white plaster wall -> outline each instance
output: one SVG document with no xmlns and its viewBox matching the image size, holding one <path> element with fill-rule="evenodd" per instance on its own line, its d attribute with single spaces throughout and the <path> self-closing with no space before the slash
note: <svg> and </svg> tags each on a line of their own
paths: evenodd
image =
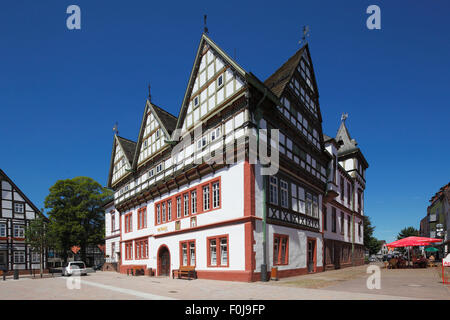
<svg viewBox="0 0 450 320">
<path fill-rule="evenodd" d="M 279 270 L 285 270 L 303 268 L 307 268 L 307 237 L 316 238 L 316 265 L 319 267 L 323 266 L 323 246 L 321 234 L 313 232 L 276 225 L 271 224 L 267 224 L 267 247 L 266 245 L 267 267 L 269 271 L 273 264 L 273 237 L 274 233 L 278 234 L 289 235 L 289 264 L 285 266 L 277 266 Z M 262 227 L 262 222 L 258 221 L 256 225 L 255 239 L 256 243 L 255 248 L 256 267 L 255 271 L 259 272 L 263 259 L 262 242 L 263 238 Z"/>
<path fill-rule="evenodd" d="M 141 207 L 136 207 L 131 210 L 121 214 L 122 226 L 125 224 L 124 215 L 131 212 L 133 216 L 132 221 L 133 231 L 128 233 L 122 233 L 122 241 L 147 236 L 151 234 L 158 235 L 170 232 L 175 231 L 175 221 L 173 221 L 155 226 L 155 210 L 154 203 L 208 181 L 214 178 L 221 177 L 221 208 L 212 210 L 212 211 L 195 215 L 197 218 L 197 226 L 205 225 L 238 218 L 242 217 L 244 212 L 244 190 L 243 161 L 228 167 L 222 168 L 214 174 L 210 174 L 181 187 L 177 190 L 174 190 L 150 201 L 146 204 L 147 208 L 147 228 L 137 230 L 137 209 Z M 181 230 L 185 229 L 190 227 L 190 217 L 181 218 Z M 172 216 L 176 215 L 176 211 L 172 210 Z"/>
<path fill-rule="evenodd" d="M 351 243 L 352 239 L 350 235 L 351 235 L 351 230 L 348 230 L 348 218 L 352 219 L 352 215 L 344 210 L 344 235 L 341 234 L 341 226 L 340 215 L 342 210 L 336 207 L 336 218 L 337 216 L 336 232 L 332 232 L 332 207 L 331 203 L 326 205 L 327 211 L 327 230 L 323 232 L 325 239 L 337 240 L 346 242 Z M 363 226 L 361 226 L 361 236 L 358 236 L 358 225 L 361 220 L 360 218 L 355 216 L 354 231 L 355 229 L 355 243 L 359 244 L 363 244 Z"/>
<path fill-rule="evenodd" d="M 226 226 L 183 233 L 174 236 L 160 237 L 157 238 L 149 237 L 149 258 L 137 260 L 122 260 L 123 265 L 145 264 L 149 268 L 157 269 L 157 257 L 159 248 L 164 245 L 168 247 L 170 254 L 170 261 L 171 269 L 178 269 L 180 265 L 180 241 L 191 240 L 195 240 L 196 248 L 196 270 L 208 270 L 212 271 L 227 270 L 245 270 L 245 239 L 245 235 L 244 224 L 238 224 L 236 225 Z M 228 253 L 229 267 L 207 267 L 207 253 L 209 249 L 207 246 L 207 237 L 223 236 L 221 235 L 228 235 Z M 220 250 L 218 246 L 216 250 Z"/>
</svg>

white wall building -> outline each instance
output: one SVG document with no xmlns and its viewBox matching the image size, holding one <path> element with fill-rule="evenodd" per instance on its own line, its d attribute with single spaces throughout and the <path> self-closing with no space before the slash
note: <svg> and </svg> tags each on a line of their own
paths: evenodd
<svg viewBox="0 0 450 320">
<path fill-rule="evenodd" d="M 261 278 L 261 271 L 277 267 L 279 277 L 323 271 L 324 265 L 323 208 L 326 208 L 327 183 L 330 179 L 333 153 L 325 150 L 317 86 L 308 46 L 304 46 L 264 82 L 242 68 L 207 36 L 203 33 L 199 46 L 179 115 L 175 117 L 147 100 L 137 142 L 114 135 L 108 184 L 115 192 L 114 202 L 105 206 L 106 224 L 106 253 L 111 263 L 117 263 L 120 272 L 126 273 L 133 269 L 143 269 L 147 274 L 168 275 L 181 266 L 194 266 L 199 278 L 245 281 L 255 281 Z M 278 147 L 279 167 L 273 175 L 263 175 L 261 164 L 252 162 L 255 152 L 253 147 L 258 127 L 268 131 L 260 131 L 260 139 Z M 338 154 L 342 175 L 355 185 L 355 192 L 361 187 L 351 175 L 351 163 L 343 170 L 347 158 Z M 276 164 L 275 152 L 271 153 L 271 166 Z M 272 129 L 279 130 L 279 141 L 276 136 Z"/>
</svg>

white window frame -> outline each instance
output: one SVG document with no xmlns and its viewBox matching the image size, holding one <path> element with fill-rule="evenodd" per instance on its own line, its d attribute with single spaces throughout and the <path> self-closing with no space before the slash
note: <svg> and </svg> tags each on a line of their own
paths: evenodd
<svg viewBox="0 0 450 320">
<path fill-rule="evenodd" d="M 14 265 L 15 264 L 24 264 L 25 262 L 25 251 L 23 250 L 19 251 L 14 251 L 13 256 Z"/>
<path fill-rule="evenodd" d="M 202 189 L 203 197 L 203 210 L 205 211 L 210 210 L 210 186 L 208 185 L 204 185 Z M 204 191 L 208 190 L 207 191 L 207 192 Z"/>
<path fill-rule="evenodd" d="M 218 127 L 213 130 L 212 131 L 210 135 L 210 140 L 211 142 L 214 141 L 219 138 L 221 133 L 221 129 L 220 126 Z"/>
<path fill-rule="evenodd" d="M 157 207 L 157 224 L 160 224 L 161 222 L 161 213 L 160 204 L 158 204 Z"/>
<path fill-rule="evenodd" d="M 194 190 L 192 191 L 191 192 L 191 214 L 196 214 L 197 212 L 197 192 L 198 191 Z"/>
<path fill-rule="evenodd" d="M 278 181 L 277 177 L 270 176 L 269 179 L 270 183 L 269 184 L 269 202 L 273 204 L 278 205 Z"/>
<path fill-rule="evenodd" d="M 209 241 L 210 259 L 210 265 L 213 266 L 217 266 L 217 243 L 216 239 L 210 239 Z"/>
<path fill-rule="evenodd" d="M 166 221 L 166 204 L 167 203 L 163 202 L 161 208 L 162 206 L 162 222 L 165 223 Z"/>
<path fill-rule="evenodd" d="M 220 265 L 223 266 L 227 266 L 228 262 L 228 243 L 227 238 L 221 238 L 219 239 L 220 243 L 220 260 L 221 258 Z"/>
<path fill-rule="evenodd" d="M 213 193 L 212 206 L 213 208 L 217 208 L 220 207 L 220 183 L 218 182 L 216 182 L 212 184 L 212 195 Z"/>
<path fill-rule="evenodd" d="M 168 200 L 167 205 L 167 220 L 170 221 L 172 220 L 172 201 L 170 200 Z"/>
<path fill-rule="evenodd" d="M 14 213 L 16 213 L 23 214 L 25 210 L 25 207 L 24 203 L 16 202 L 14 202 Z M 16 209 L 20 208 L 22 209 L 18 210 Z"/>
<path fill-rule="evenodd" d="M 183 196 L 183 202 L 184 208 L 183 212 L 184 216 L 185 217 L 189 216 L 189 193 L 185 193 Z"/>
<path fill-rule="evenodd" d="M 181 196 L 179 196 L 176 198 L 177 204 L 176 202 L 177 207 L 176 211 L 177 209 L 176 215 L 177 213 L 177 218 L 181 218 Z"/>
<path fill-rule="evenodd" d="M 39 252 L 31 251 L 31 263 L 40 263 L 40 254 Z"/>
<path fill-rule="evenodd" d="M 217 89 L 221 88 L 224 84 L 224 81 L 223 74 L 222 74 L 218 76 L 217 81 Z M 221 80 L 221 83 L 219 83 L 219 80 Z"/>
<path fill-rule="evenodd" d="M 25 236 L 25 226 L 23 225 L 14 224 L 13 229 L 14 238 L 24 238 Z"/>
</svg>

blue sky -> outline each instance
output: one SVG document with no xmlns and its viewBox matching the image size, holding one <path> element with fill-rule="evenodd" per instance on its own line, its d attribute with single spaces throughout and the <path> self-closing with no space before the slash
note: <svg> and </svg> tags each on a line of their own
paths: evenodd
<svg viewBox="0 0 450 320">
<path fill-rule="evenodd" d="M 392 241 L 401 228 L 412 225 L 418 228 L 420 219 L 425 216 L 429 198 L 450 178 L 448 130 L 450 117 L 449 99 L 450 41 L 448 19 L 450 4 L 444 1 L 370 1 L 352 0 L 343 2 L 331 1 L 229 1 L 225 2 L 203 1 L 190 2 L 53 0 L 49 1 L 8 1 L 0 6 L 0 166 L 38 207 L 42 207 L 49 188 L 56 180 L 81 176 L 89 176 L 106 185 L 113 136 L 112 127 L 117 120 L 121 136 L 136 140 L 147 94 L 147 85 L 151 82 L 153 101 L 174 114 L 178 114 L 203 27 L 203 13 L 208 14 L 208 25 L 211 38 L 245 68 L 264 80 L 298 49 L 302 26 L 309 25 L 311 30 L 309 42 L 319 87 L 324 133 L 335 136 L 342 112 L 349 112 L 347 123 L 350 133 L 358 142 L 370 165 L 367 172 L 366 211 L 376 228 L 375 237 Z M 75 3 L 81 7 L 81 31 L 71 31 L 66 28 L 66 7 Z M 366 25 L 366 9 L 371 3 L 381 7 L 381 30 L 367 30 Z"/>
</svg>

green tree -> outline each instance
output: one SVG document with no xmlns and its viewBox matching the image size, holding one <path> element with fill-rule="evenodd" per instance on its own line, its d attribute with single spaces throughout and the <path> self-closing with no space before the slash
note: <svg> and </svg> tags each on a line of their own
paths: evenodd
<svg viewBox="0 0 450 320">
<path fill-rule="evenodd" d="M 415 229 L 415 228 L 411 226 L 409 227 L 404 228 L 398 233 L 397 237 L 397 240 L 403 239 L 404 238 L 412 236 L 419 236 L 419 230 Z"/>
<path fill-rule="evenodd" d="M 48 226 L 49 220 L 43 217 L 44 216 L 39 215 L 36 219 L 32 220 L 28 226 L 26 227 L 25 234 L 26 241 L 33 251 L 39 253 L 40 259 L 40 277 L 44 276 L 43 275 L 43 265 L 46 247 L 47 248 L 52 245 L 53 239 L 51 235 L 48 231 Z M 40 212 L 43 212 L 42 208 Z"/>
<path fill-rule="evenodd" d="M 375 229 L 375 228 L 371 223 L 370 218 L 367 216 L 363 216 L 363 225 L 364 239 L 363 237 L 365 247 L 369 252 L 370 255 L 375 254 L 380 250 L 381 246 L 381 241 L 380 241 L 372 235 Z"/>
<path fill-rule="evenodd" d="M 59 180 L 50 188 L 50 192 L 45 201 L 45 207 L 49 209 L 48 214 L 50 221 L 49 229 L 51 233 L 56 239 L 54 247 L 61 253 L 64 262 L 67 262 L 68 252 L 72 246 L 79 246 L 82 260 L 86 262 L 86 250 L 89 245 L 96 245 L 104 241 L 104 213 L 102 207 L 103 203 L 112 197 L 112 192 L 104 187 L 90 177 L 77 177 L 72 179 Z"/>
</svg>

